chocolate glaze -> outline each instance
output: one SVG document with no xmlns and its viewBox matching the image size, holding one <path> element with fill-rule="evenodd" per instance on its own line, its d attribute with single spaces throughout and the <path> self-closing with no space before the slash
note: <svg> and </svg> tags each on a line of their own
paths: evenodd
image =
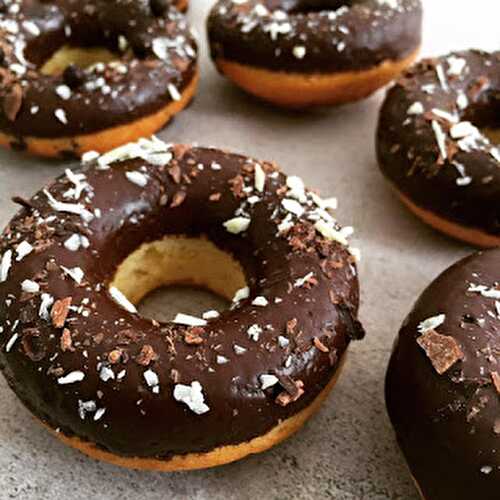
<svg viewBox="0 0 500 500">
<path fill-rule="evenodd" d="M 381 111 L 377 137 L 377 147 L 379 163 L 383 173 L 394 186 L 417 205 L 455 223 L 487 232 L 494 235 L 500 235 L 500 210 L 498 202 L 500 195 L 500 149 L 486 140 L 479 130 L 470 129 L 474 133 L 463 140 L 452 137 L 454 123 L 445 116 L 439 115 L 439 110 L 448 114 L 457 122 L 470 121 L 479 127 L 500 128 L 500 52 L 488 53 L 477 51 L 458 52 L 436 59 L 423 61 L 405 73 L 388 93 Z M 433 127 L 433 120 L 446 137 L 446 159 L 440 151 L 436 131 Z M 418 115 L 410 113 L 416 102 L 421 104 Z"/>
<path fill-rule="evenodd" d="M 95 0 L 83 2 L 79 0 L 13 0 L 8 9 L 0 13 L 0 46 L 3 55 L 0 71 L 0 131 L 15 136 L 20 144 L 24 135 L 47 138 L 62 137 L 95 132 L 132 121 L 158 111 L 174 99 L 168 85 L 174 86 L 180 93 L 190 83 L 196 71 L 197 49 L 185 17 L 171 6 L 161 15 L 155 17 L 148 0 Z M 81 72 L 81 84 L 75 86 L 75 79 L 63 76 L 49 76 L 41 74 L 40 68 L 62 45 L 106 47 L 117 53 L 118 62 L 98 65 Z M 20 110 L 13 116 L 9 116 L 7 100 L 16 87 L 21 91 Z M 62 85 L 72 86 L 69 96 L 63 96 L 56 90 Z"/>
<path fill-rule="evenodd" d="M 421 40 L 422 9 L 420 0 L 398 0 L 396 8 L 379 0 L 355 0 L 350 2 L 334 0 L 249 0 L 244 3 L 236 3 L 231 0 L 219 0 L 212 9 L 208 19 L 208 34 L 213 60 L 224 59 L 261 68 L 298 73 L 330 73 L 369 69 L 387 60 L 399 60 L 408 56 L 420 46 Z M 306 55 L 294 54 L 295 47 L 303 47 Z"/>
<path fill-rule="evenodd" d="M 24 206 L 3 234 L 0 250 L 3 262 L 10 248 L 14 251 L 6 282 L 0 284 L 0 323 L 4 330 L 0 340 L 0 362 L 10 386 L 33 413 L 50 426 L 123 456 L 160 457 L 211 450 L 217 446 L 241 443 L 262 434 L 309 405 L 332 378 L 351 339 L 363 338 L 363 331 L 356 318 L 358 305 L 358 281 L 353 257 L 345 245 L 322 236 L 313 225 L 319 214 L 311 193 L 301 200 L 305 213 L 298 218 L 286 211 L 281 202 L 287 195 L 286 178 L 272 163 L 260 162 L 267 175 L 264 192 L 253 191 L 255 160 L 213 149 L 160 146 L 164 154 L 173 153 L 174 159 L 162 158 L 160 166 L 151 164 L 154 154 L 143 154 L 143 159 L 131 159 L 102 170 L 92 163 L 85 171 L 85 190 L 77 201 L 67 193 L 73 184 L 64 175 L 47 188 L 55 199 L 83 205 L 96 216 L 88 223 L 79 215 L 62 213 L 50 207 L 46 193 L 40 192 L 30 200 L 15 199 Z M 143 243 L 155 240 L 169 234 L 204 235 L 242 262 L 251 294 L 235 308 L 208 322 L 201 333 L 173 323 L 156 324 L 115 304 L 107 289 L 120 262 Z M 64 325 L 67 333 L 39 315 L 43 292 L 57 299 L 72 297 L 72 305 L 82 309 L 70 311 Z M 175 383 L 188 384 L 199 380 L 209 411 L 199 416 L 172 397 Z M 222 223 L 234 217 L 236 211 L 252 219 L 247 231 L 231 235 Z M 276 396 L 295 387 L 301 380 L 305 394 L 284 407 L 276 403 Z M 74 232 L 88 237 L 89 246 L 72 252 L 63 245 Z M 57 379 L 77 370 L 85 374 L 83 381 L 60 386 Z M 144 372 L 150 368 L 160 378 L 158 395 L 144 381 Z M 281 381 L 269 389 L 261 390 L 260 374 L 276 374 Z M 26 240 L 36 249 L 17 263 L 15 248 Z M 60 266 L 82 268 L 83 277 L 81 286 L 63 272 Z M 142 188 L 130 181 L 124 173 L 132 171 L 146 175 L 147 185 Z M 151 346 L 156 359 L 146 366 L 139 364 L 137 355 Z M 21 283 L 28 278 L 40 284 L 39 293 L 21 293 Z M 197 346 L 185 343 L 184 336 L 187 331 L 200 335 L 205 341 Z M 98 364 L 114 371 L 114 379 L 103 382 L 97 368 Z M 258 341 L 252 340 L 246 330 L 255 323 L 263 328 Z M 277 226 L 287 215 L 291 222 L 287 232 L 277 236 Z M 94 402 L 93 410 L 79 416 L 79 401 Z M 270 304 L 262 308 L 250 304 L 256 296 L 265 296 Z M 170 207 L 178 192 L 187 194 L 179 207 Z M 136 145 L 130 145 L 114 158 L 123 160 Z M 110 361 L 119 349 L 123 353 L 115 365 Z M 94 422 L 95 411 L 104 408 L 106 413 Z M 216 364 L 217 354 L 230 360 L 225 364 Z M 70 335 L 72 349 L 61 350 Z M 235 343 L 248 351 L 236 355 Z M 332 228 L 340 228 L 323 213 Z M 118 381 L 120 371 L 126 370 L 126 375 Z M 258 195 L 249 203 L 247 197 Z"/>
<path fill-rule="evenodd" d="M 500 372 L 500 315 L 494 299 L 469 290 L 470 285 L 484 285 L 488 290 L 495 289 L 498 294 L 500 249 L 478 253 L 459 262 L 440 275 L 422 294 L 401 329 L 389 365 L 386 381 L 387 408 L 399 443 L 426 500 L 469 500 L 474 497 L 483 500 L 497 500 L 500 478 L 500 385 L 497 389 L 492 382 L 492 372 Z M 417 344 L 418 326 L 422 321 L 439 314 L 445 314 L 444 323 L 436 328 L 437 333 L 454 338 L 465 357 L 441 375 L 436 372 L 423 349 Z"/>
</svg>

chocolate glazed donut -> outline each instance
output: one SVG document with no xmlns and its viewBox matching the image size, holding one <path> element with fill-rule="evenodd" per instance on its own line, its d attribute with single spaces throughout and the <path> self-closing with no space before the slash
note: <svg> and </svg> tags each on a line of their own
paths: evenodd
<svg viewBox="0 0 500 500">
<path fill-rule="evenodd" d="M 388 411 L 399 443 L 423 497 L 428 500 L 496 500 L 500 478 L 500 249 L 495 249 L 468 257 L 451 267 L 435 280 L 420 297 L 401 329 L 389 365 L 386 381 L 386 398 Z"/>
<path fill-rule="evenodd" d="M 475 51 L 467 51 L 423 61 L 407 72 L 388 93 L 381 111 L 377 137 L 378 159 L 382 172 L 411 211 L 431 226 L 451 236 L 481 247 L 494 247 L 500 245 L 500 154 L 498 130 L 500 126 L 500 52 L 490 53 Z"/>
<path fill-rule="evenodd" d="M 245 90 L 261 98 L 281 106 L 296 107 L 329 104 L 339 104 L 364 98 L 394 78 L 416 58 L 421 41 L 422 9 L 420 0 L 354 0 L 350 1 L 328 0 L 219 0 L 212 9 L 208 19 L 208 33 L 212 57 L 219 71 Z"/>
<path fill-rule="evenodd" d="M 159 129 L 188 104 L 194 93 L 197 81 L 197 48 L 186 19 L 173 5 L 186 6 L 185 2 L 174 3 L 157 0 L 52 0 L 14 0 L 0 3 L 0 144 L 44 156 L 79 155 L 94 148 L 104 152 Z"/>
<path fill-rule="evenodd" d="M 305 189 L 299 178 L 282 174 L 275 165 L 212 149 L 169 146 L 154 138 L 118 148 L 90 163 L 83 171 L 67 173 L 30 200 L 16 199 L 24 207 L 3 233 L 0 250 L 0 363 L 9 385 L 28 408 L 64 441 L 95 457 L 129 467 L 172 470 L 215 466 L 267 449 L 297 430 L 326 396 L 338 376 L 350 340 L 362 338 L 364 332 L 357 320 L 358 282 L 354 260 L 357 252 L 346 244 L 352 228 L 341 228 L 328 211 L 334 204 Z M 210 289 L 233 302 L 230 311 L 208 311 L 201 319 L 180 313 L 168 324 L 138 316 L 135 306 L 150 290 L 170 283 L 189 283 Z"/>
</svg>

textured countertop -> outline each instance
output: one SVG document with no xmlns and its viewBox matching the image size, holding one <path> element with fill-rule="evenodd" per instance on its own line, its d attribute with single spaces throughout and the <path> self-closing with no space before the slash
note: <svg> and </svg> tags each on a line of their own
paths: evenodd
<svg viewBox="0 0 500 500">
<path fill-rule="evenodd" d="M 191 0 L 190 18 L 200 34 L 202 79 L 198 94 L 192 106 L 159 135 L 167 141 L 212 145 L 235 150 L 260 158 L 276 160 L 288 173 L 302 176 L 310 187 L 321 187 L 323 195 L 336 195 L 339 199 L 339 221 L 356 226 L 355 245 L 362 248 L 363 258 L 360 268 L 362 291 L 361 317 L 368 333 L 365 341 L 353 344 L 347 366 L 334 392 L 320 412 L 298 435 L 271 451 L 219 469 L 187 473 L 166 474 L 130 471 L 96 462 L 62 445 L 36 423 L 0 378 L 0 498 L 45 499 L 232 499 L 397 499 L 414 500 L 418 497 L 395 441 L 385 410 L 383 392 L 385 368 L 395 334 L 419 293 L 440 271 L 471 250 L 426 228 L 402 208 L 383 180 L 376 167 L 373 138 L 382 92 L 364 102 L 336 109 L 299 114 L 279 111 L 248 98 L 217 75 L 207 56 L 204 28 L 204 19 L 212 1 Z M 467 48 L 498 49 L 500 45 L 498 25 L 500 6 L 496 0 L 426 0 L 424 55 L 437 55 L 451 50 Z M 9 200 L 12 195 L 31 195 L 67 166 L 0 152 L 0 225 L 4 227 L 17 209 Z"/>
</svg>

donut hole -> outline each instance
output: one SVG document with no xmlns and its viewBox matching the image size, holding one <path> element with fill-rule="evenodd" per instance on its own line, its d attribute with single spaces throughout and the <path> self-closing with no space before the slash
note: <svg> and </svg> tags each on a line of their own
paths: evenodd
<svg viewBox="0 0 500 500">
<path fill-rule="evenodd" d="M 279 8 L 291 14 L 304 14 L 315 13 L 325 11 L 335 11 L 342 7 L 351 7 L 355 0 L 286 0 L 285 2 L 281 1 L 271 3 L 280 3 L 276 7 L 277 10 Z"/>
<path fill-rule="evenodd" d="M 119 289 L 140 311 L 144 316 L 162 321 L 171 320 L 179 312 L 199 316 L 205 311 L 215 309 L 219 311 L 227 309 L 236 292 L 247 285 L 245 274 L 240 263 L 230 254 L 220 249 L 206 238 L 195 238 L 180 236 L 168 236 L 160 240 L 144 244 L 125 258 L 118 267 L 110 285 Z"/>
<path fill-rule="evenodd" d="M 120 55 L 111 51 L 110 49 L 103 47 L 81 47 L 65 45 L 57 50 L 41 67 L 41 73 L 47 75 L 61 75 L 67 67 L 73 65 L 79 68 L 84 69 L 99 63 L 106 64 L 120 59 Z"/>
</svg>

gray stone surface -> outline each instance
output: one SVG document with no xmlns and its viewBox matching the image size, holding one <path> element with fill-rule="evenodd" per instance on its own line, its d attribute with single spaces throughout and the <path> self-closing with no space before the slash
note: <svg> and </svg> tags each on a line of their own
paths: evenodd
<svg viewBox="0 0 500 500">
<path fill-rule="evenodd" d="M 437 273 L 471 250 L 428 230 L 402 208 L 384 183 L 376 168 L 373 141 L 377 112 L 382 93 L 364 102 L 339 109 L 300 114 L 279 111 L 248 98 L 219 77 L 207 59 L 203 20 L 212 1 L 193 0 L 190 17 L 199 30 L 202 49 L 202 78 L 198 96 L 192 106 L 159 135 L 168 141 L 195 142 L 233 149 L 258 157 L 276 160 L 290 173 L 302 175 L 308 185 L 321 187 L 324 194 L 337 195 L 340 202 L 339 219 L 357 227 L 356 243 L 363 249 L 361 276 L 363 293 L 361 315 L 368 332 L 366 341 L 353 345 L 347 366 L 336 389 L 319 414 L 295 437 L 271 451 L 219 469 L 189 473 L 166 474 L 130 471 L 93 461 L 59 443 L 34 421 L 1 379 L 0 384 L 0 498 L 43 499 L 225 499 L 291 499 L 334 498 L 340 500 L 363 499 L 418 499 L 392 434 L 383 403 L 383 380 L 387 360 L 396 331 L 418 294 Z M 494 49 L 500 46 L 498 24 L 500 6 L 493 0 L 427 0 L 424 54 L 440 54 L 452 49 L 472 47 Z M 16 208 L 8 201 L 12 194 L 30 195 L 65 167 L 2 152 L 0 156 L 0 226 L 6 225 Z"/>
</svg>

